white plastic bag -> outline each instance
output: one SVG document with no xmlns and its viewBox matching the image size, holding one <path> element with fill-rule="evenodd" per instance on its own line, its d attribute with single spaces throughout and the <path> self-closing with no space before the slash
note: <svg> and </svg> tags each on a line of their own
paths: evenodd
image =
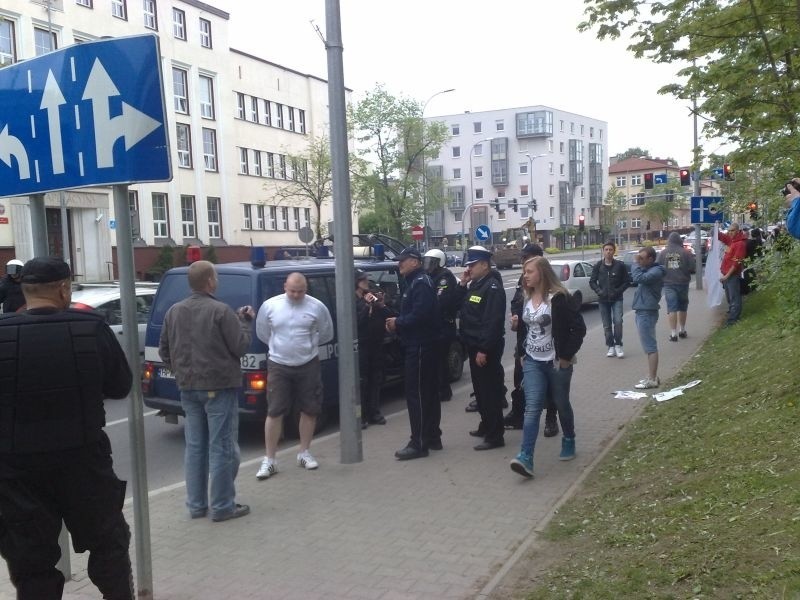
<svg viewBox="0 0 800 600">
<path fill-rule="evenodd" d="M 715 223 L 712 233 L 710 250 L 708 252 L 703 278 L 704 285 L 707 292 L 707 305 L 710 307 L 715 307 L 720 305 L 724 297 L 724 289 L 722 283 L 720 282 L 722 257 L 726 248 L 718 239 L 718 234 L 719 224 Z"/>
</svg>

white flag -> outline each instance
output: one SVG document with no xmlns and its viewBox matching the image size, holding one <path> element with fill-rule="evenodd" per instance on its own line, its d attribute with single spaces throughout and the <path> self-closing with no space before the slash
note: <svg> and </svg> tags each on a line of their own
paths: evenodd
<svg viewBox="0 0 800 600">
<path fill-rule="evenodd" d="M 703 276 L 704 285 L 707 292 L 707 305 L 710 307 L 715 307 L 720 305 L 724 297 L 724 288 L 720 281 L 722 257 L 724 253 L 725 246 L 718 239 L 719 224 L 715 222 L 712 233 L 710 250 L 708 252 L 707 259 Z"/>
</svg>

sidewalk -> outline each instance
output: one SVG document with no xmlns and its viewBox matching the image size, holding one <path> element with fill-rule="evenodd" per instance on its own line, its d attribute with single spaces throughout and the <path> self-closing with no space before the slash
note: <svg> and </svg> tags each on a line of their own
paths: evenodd
<svg viewBox="0 0 800 600">
<path fill-rule="evenodd" d="M 614 400 L 611 392 L 630 388 L 646 374 L 646 359 L 639 345 L 632 311 L 625 314 L 625 359 L 606 358 L 601 327 L 589 330 L 572 381 L 572 400 L 576 415 L 577 459 L 570 462 L 559 462 L 560 437 L 538 439 L 535 457 L 536 479 L 526 480 L 510 470 L 508 464 L 519 448 L 521 431 L 507 431 L 505 448 L 478 453 L 471 448 L 477 441 L 466 433 L 477 425 L 478 417 L 464 412 L 471 388 L 468 373 L 455 387 L 453 401 L 443 404 L 442 422 L 444 450 L 420 460 L 397 462 L 392 455 L 408 441 L 407 413 L 394 414 L 385 427 L 373 426 L 363 432 L 363 463 L 341 465 L 338 432 L 315 440 L 312 448 L 321 465 L 318 471 L 307 472 L 295 466 L 295 447 L 279 454 L 279 473 L 266 481 L 255 480 L 259 459 L 243 463 L 237 483 L 240 501 L 251 505 L 250 516 L 224 523 L 185 518 L 183 485 L 152 492 L 150 503 L 154 598 L 175 600 L 218 599 L 389 599 L 486 597 L 528 546 L 536 541 L 537 532 L 589 471 L 625 425 L 648 401 Z M 687 339 L 670 344 L 663 299 L 658 331 L 661 381 L 668 379 L 693 354 L 722 317 L 722 310 L 706 308 L 705 293 L 691 288 Z M 74 600 L 101 598 L 86 574 L 86 555 L 72 555 L 73 581 L 67 583 L 65 597 Z M 4 568 L 0 577 L 0 600 L 15 598 Z M 126 518 L 133 525 L 131 505 L 126 505 Z M 510 364 L 506 371 L 509 388 L 512 374 Z"/>
</svg>

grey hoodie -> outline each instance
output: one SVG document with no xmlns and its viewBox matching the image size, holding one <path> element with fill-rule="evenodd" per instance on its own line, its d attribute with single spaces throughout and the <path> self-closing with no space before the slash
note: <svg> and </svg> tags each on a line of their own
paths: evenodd
<svg viewBox="0 0 800 600">
<path fill-rule="evenodd" d="M 666 271 L 663 282 L 664 285 L 688 285 L 691 281 L 691 273 L 695 265 L 695 260 L 691 252 L 685 249 L 679 234 L 673 231 L 668 238 L 668 244 L 666 248 L 660 252 L 657 258 L 657 264 L 663 265 Z"/>
</svg>

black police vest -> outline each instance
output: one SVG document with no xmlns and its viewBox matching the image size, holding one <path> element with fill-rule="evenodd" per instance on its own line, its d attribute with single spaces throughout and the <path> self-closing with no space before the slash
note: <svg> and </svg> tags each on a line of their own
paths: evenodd
<svg viewBox="0 0 800 600">
<path fill-rule="evenodd" d="M 103 403 L 103 367 L 100 328 L 104 325 L 97 316 L 67 311 L 41 315 L 19 314 L 0 319 L 0 454 L 24 454 L 62 450 L 83 446 L 99 439 L 105 422 Z"/>
</svg>

